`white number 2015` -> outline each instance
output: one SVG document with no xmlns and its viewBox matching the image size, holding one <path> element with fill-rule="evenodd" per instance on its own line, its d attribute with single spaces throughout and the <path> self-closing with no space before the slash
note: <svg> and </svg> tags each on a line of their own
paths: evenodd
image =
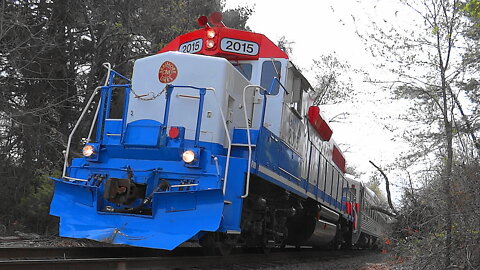
<svg viewBox="0 0 480 270">
<path fill-rule="evenodd" d="M 201 51 L 203 43 L 202 45 L 202 39 L 197 39 L 195 40 L 181 44 L 179 48 L 179 51 L 185 53 L 195 53 Z"/>
<path fill-rule="evenodd" d="M 253 56 L 258 54 L 259 48 L 258 44 L 254 42 L 252 42 L 241 40 L 226 38 L 222 38 L 220 46 L 222 51 L 232 52 L 240 54 L 251 55 Z"/>
</svg>

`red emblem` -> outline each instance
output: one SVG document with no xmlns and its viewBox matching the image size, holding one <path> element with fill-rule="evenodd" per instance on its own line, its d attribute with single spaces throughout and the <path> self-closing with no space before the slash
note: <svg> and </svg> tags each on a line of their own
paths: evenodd
<svg viewBox="0 0 480 270">
<path fill-rule="evenodd" d="M 158 78 L 161 83 L 169 83 L 173 82 L 176 78 L 178 74 L 178 72 L 177 68 L 174 63 L 173 63 L 169 61 L 165 61 L 161 66 L 158 73 Z"/>
</svg>

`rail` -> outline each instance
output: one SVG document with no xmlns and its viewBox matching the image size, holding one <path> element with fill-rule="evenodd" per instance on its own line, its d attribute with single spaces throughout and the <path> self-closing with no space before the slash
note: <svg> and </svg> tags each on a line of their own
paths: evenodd
<svg viewBox="0 0 480 270">
<path fill-rule="evenodd" d="M 178 248 L 172 251 L 165 251 L 152 249 L 124 247 L 70 248 L 0 248 L 0 269 L 15 269 L 19 270 L 28 269 L 45 270 L 56 269 L 158 269 L 160 264 L 162 268 L 169 269 L 199 268 L 206 269 L 222 269 L 231 267 L 238 268 L 253 268 L 258 269 L 263 268 L 267 265 L 283 268 L 294 267 L 300 263 L 309 265 L 312 269 L 322 267 L 332 268 L 338 267 L 339 263 L 347 266 L 353 264 L 361 257 L 370 258 L 375 255 L 383 258 L 382 254 L 369 250 L 337 250 L 333 251 L 315 250 L 305 247 L 296 248 L 292 246 L 288 246 L 283 249 L 275 249 L 267 256 L 254 250 L 246 251 L 242 253 L 236 252 L 229 256 L 204 256 L 202 248 Z"/>
</svg>

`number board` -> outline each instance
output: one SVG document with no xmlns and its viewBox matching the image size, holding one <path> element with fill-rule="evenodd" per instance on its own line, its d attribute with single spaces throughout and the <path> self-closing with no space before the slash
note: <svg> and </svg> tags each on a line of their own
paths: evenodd
<svg viewBox="0 0 480 270">
<path fill-rule="evenodd" d="M 257 43 L 248 41 L 234 39 L 228 38 L 222 38 L 220 46 L 222 51 L 231 52 L 239 54 L 249 55 L 254 56 L 258 54 L 259 50 L 259 46 Z"/>
<path fill-rule="evenodd" d="M 179 48 L 179 51 L 185 53 L 195 53 L 201 51 L 203 43 L 202 39 L 198 39 L 191 41 L 181 44 Z"/>
</svg>

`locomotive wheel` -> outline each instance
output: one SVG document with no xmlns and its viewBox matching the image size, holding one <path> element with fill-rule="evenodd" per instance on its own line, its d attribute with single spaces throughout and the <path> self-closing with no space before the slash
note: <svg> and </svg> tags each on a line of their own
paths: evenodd
<svg viewBox="0 0 480 270">
<path fill-rule="evenodd" d="M 215 251 L 216 255 L 225 256 L 231 255 L 230 254 L 233 249 L 233 245 L 224 241 L 220 241 L 216 243 Z"/>
<path fill-rule="evenodd" d="M 330 243 L 332 249 L 336 250 L 340 250 L 342 247 L 344 243 L 343 231 L 342 228 L 341 224 L 337 224 L 337 229 L 336 234 L 334 240 Z"/>
<path fill-rule="evenodd" d="M 219 233 L 209 233 L 203 237 L 200 241 L 200 245 L 202 246 L 204 254 L 208 256 L 228 256 L 233 249 L 234 245 L 236 239 L 233 239 L 226 235 Z"/>
<path fill-rule="evenodd" d="M 271 252 L 272 248 L 270 247 L 263 246 L 260 248 L 262 253 L 266 255 L 269 255 Z"/>
<path fill-rule="evenodd" d="M 350 250 L 353 249 L 352 240 L 352 229 L 351 225 L 347 227 L 347 231 L 343 234 L 344 242 L 342 246 L 342 249 L 346 250 Z"/>
</svg>

